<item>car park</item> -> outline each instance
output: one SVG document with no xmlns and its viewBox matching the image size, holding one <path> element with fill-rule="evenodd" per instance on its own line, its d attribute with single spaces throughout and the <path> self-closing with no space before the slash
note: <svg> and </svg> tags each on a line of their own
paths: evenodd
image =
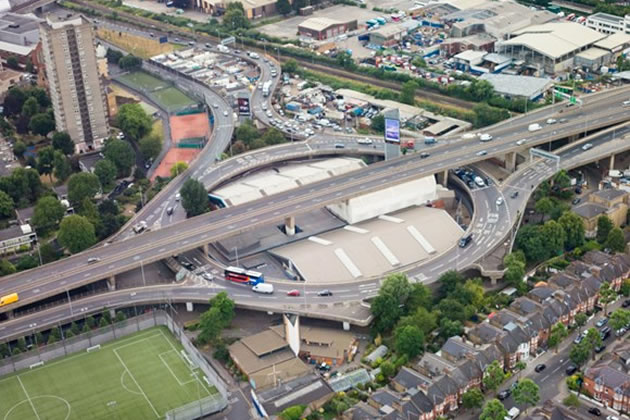
<svg viewBox="0 0 630 420">
<path fill-rule="evenodd" d="M 630 306 L 630 299 L 627 299 L 622 302 L 622 307 L 624 307 L 625 308 Z"/>
<path fill-rule="evenodd" d="M 572 204 L 575 205 L 579 204 L 581 202 L 581 198 L 574 198 L 576 199 L 572 200 Z"/>
<path fill-rule="evenodd" d="M 600 330 L 600 336 L 602 340 L 606 340 L 610 335 L 612 330 L 611 329 L 610 327 L 605 327 Z"/>
<path fill-rule="evenodd" d="M 617 416 L 609 415 L 606 418 L 606 420 L 619 420 L 619 418 Z"/>
<path fill-rule="evenodd" d="M 601 344 L 603 345 L 594 348 L 595 353 L 600 353 L 604 351 L 606 347 L 606 345 L 605 344 Z"/>
</svg>

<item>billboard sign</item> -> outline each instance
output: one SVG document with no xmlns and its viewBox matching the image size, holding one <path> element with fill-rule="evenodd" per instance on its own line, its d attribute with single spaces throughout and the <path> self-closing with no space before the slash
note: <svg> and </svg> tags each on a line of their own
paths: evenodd
<svg viewBox="0 0 630 420">
<path fill-rule="evenodd" d="M 250 101 L 248 97 L 240 97 L 238 98 L 237 99 L 238 107 L 238 111 L 239 115 L 249 116 L 250 114 Z"/>
<path fill-rule="evenodd" d="M 400 143 L 400 121 L 397 119 L 391 119 L 385 118 L 385 141 L 392 143 Z"/>
<path fill-rule="evenodd" d="M 159 43 L 162 44 L 167 43 L 168 41 L 168 40 L 167 36 L 163 36 L 159 38 Z"/>
</svg>

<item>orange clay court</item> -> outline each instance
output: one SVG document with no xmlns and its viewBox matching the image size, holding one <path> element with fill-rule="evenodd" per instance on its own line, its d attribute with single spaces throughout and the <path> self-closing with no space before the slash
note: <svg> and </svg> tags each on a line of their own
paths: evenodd
<svg viewBox="0 0 630 420">
<path fill-rule="evenodd" d="M 210 134 L 210 127 L 206 112 L 197 114 L 177 116 L 171 116 L 169 122 L 171 133 L 172 145 L 167 153 L 154 173 L 151 179 L 155 179 L 157 176 L 164 177 L 170 177 L 170 169 L 176 162 L 183 161 L 189 164 L 201 151 L 201 149 L 191 148 L 179 148 L 175 146 L 183 140 L 198 138 L 202 137 L 208 139 Z"/>
</svg>

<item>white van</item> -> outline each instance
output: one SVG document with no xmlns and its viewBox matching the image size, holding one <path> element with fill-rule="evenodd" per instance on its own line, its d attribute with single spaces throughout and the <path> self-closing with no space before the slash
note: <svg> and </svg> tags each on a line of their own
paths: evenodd
<svg viewBox="0 0 630 420">
<path fill-rule="evenodd" d="M 528 130 L 531 132 L 537 131 L 542 129 L 542 126 L 538 123 L 533 123 L 535 124 L 531 124 L 528 126 Z"/>
<path fill-rule="evenodd" d="M 273 285 L 268 283 L 260 283 L 258 284 L 257 284 L 252 287 L 252 291 L 257 292 L 255 293 L 269 294 L 273 294 L 274 290 Z"/>
</svg>

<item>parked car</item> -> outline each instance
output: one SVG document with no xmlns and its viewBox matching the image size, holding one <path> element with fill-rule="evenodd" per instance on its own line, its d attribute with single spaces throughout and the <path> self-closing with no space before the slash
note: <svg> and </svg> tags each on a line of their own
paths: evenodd
<svg viewBox="0 0 630 420">
<path fill-rule="evenodd" d="M 595 416 L 601 416 L 601 411 L 599 408 L 595 407 L 590 407 L 587 412 Z"/>
<path fill-rule="evenodd" d="M 544 364 L 538 364 L 535 368 L 535 372 L 539 373 L 546 369 L 546 365 Z"/>
<path fill-rule="evenodd" d="M 623 301 L 622 306 L 623 307 L 625 308 L 630 306 L 630 299 L 627 299 Z"/>
<path fill-rule="evenodd" d="M 511 390 L 509 389 L 504 389 L 506 390 L 501 391 L 497 394 L 497 398 L 502 401 L 508 398 L 511 394 Z"/>
<path fill-rule="evenodd" d="M 598 328 L 600 328 L 607 324 L 608 320 L 608 318 L 601 318 L 603 319 L 598 320 L 596 324 L 594 325 Z"/>
<path fill-rule="evenodd" d="M 572 200 L 572 204 L 575 205 L 579 204 L 581 202 L 581 198 L 577 197 L 579 198 L 574 198 L 576 199 Z"/>
<path fill-rule="evenodd" d="M 600 353 L 604 351 L 606 347 L 606 345 L 605 344 L 601 344 L 603 345 L 594 348 L 595 353 Z"/>
<path fill-rule="evenodd" d="M 577 370 L 578 370 L 576 366 L 571 364 L 565 369 L 565 373 L 569 376 L 573 375 Z"/>
<path fill-rule="evenodd" d="M 509 196 L 513 199 L 517 197 L 518 197 L 519 193 L 518 191 L 515 191 Z"/>
<path fill-rule="evenodd" d="M 502 197 L 498 197 L 496 200 L 496 204 L 497 206 L 501 206 L 503 203 L 503 199 Z"/>
</svg>

